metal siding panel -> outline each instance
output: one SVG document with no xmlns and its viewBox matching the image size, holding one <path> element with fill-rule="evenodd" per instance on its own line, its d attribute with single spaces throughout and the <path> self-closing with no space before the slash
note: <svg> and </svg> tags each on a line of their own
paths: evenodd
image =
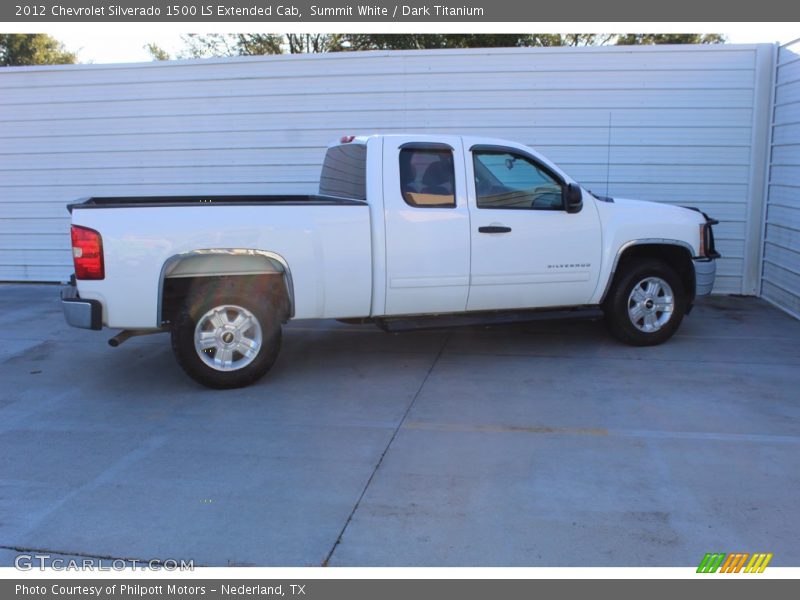
<svg viewBox="0 0 800 600">
<path fill-rule="evenodd" d="M 790 143 L 786 143 L 779 145 L 774 145 L 772 152 L 772 165 L 789 165 L 800 166 L 800 142 L 794 144 Z"/>
<path fill-rule="evenodd" d="M 70 236 L 68 232 L 60 232 L 52 234 L 39 234 L 35 235 L 27 234 L 7 234 L 0 236 L 0 249 L 5 250 L 58 250 L 62 251 L 70 246 Z"/>
<path fill-rule="evenodd" d="M 678 177 L 682 183 L 700 183 L 715 182 L 731 184 L 748 184 L 748 166 L 732 166 L 728 165 L 708 166 L 692 164 L 663 165 L 647 164 L 622 164 L 616 163 L 611 165 L 609 176 L 610 182 L 629 183 L 670 183 Z M 599 165 L 591 171 L 597 171 L 600 175 L 599 180 L 605 179 L 606 165 Z M 581 176 L 575 176 L 579 181 L 590 178 L 585 175 Z M 569 173 L 568 163 L 564 163 L 564 170 Z M 588 170 L 588 166 L 583 164 L 582 168 Z"/>
<path fill-rule="evenodd" d="M 765 261 L 778 265 L 787 265 L 796 272 L 800 272 L 800 249 L 793 249 L 787 248 L 768 242 L 765 246 L 765 250 L 764 257 Z"/>
<path fill-rule="evenodd" d="M 594 190 L 615 195 L 698 206 L 723 220 L 718 229 L 719 248 L 727 255 L 720 265 L 716 291 L 741 292 L 757 46 L 564 48 L 352 53 L 318 56 L 253 57 L 131 65 L 87 65 L 4 69 L 0 76 L 0 199 L 0 279 L 61 280 L 69 274 L 67 203 L 86 195 L 145 195 L 314 192 L 326 145 L 341 134 L 419 132 L 504 137 L 536 147 Z"/>
<path fill-rule="evenodd" d="M 617 164 L 662 165 L 678 166 L 683 165 L 716 166 L 720 165 L 741 166 L 749 166 L 749 150 L 748 146 L 733 147 L 703 146 L 690 147 L 668 146 L 635 146 L 612 146 L 611 151 L 611 162 Z"/>
<path fill-rule="evenodd" d="M 786 84 L 777 86 L 776 90 L 775 99 L 777 105 L 782 105 L 800 102 L 800 81 L 796 81 Z"/>
<path fill-rule="evenodd" d="M 800 318 L 800 298 L 796 293 L 788 292 L 769 281 L 765 279 L 763 282 L 762 296 L 772 303 L 795 317 Z"/>
<path fill-rule="evenodd" d="M 0 237 L 4 234 L 55 234 L 68 232 L 70 223 L 69 214 L 62 217 L 32 218 L 22 218 L 12 219 L 0 217 Z M 65 250 L 69 251 L 69 246 Z"/>
<path fill-rule="evenodd" d="M 772 151 L 765 220 L 761 294 L 779 307 L 796 316 L 800 316 L 800 43 L 795 42 L 779 49 L 776 73 L 775 106 L 773 121 Z"/>
<path fill-rule="evenodd" d="M 782 105 L 776 105 L 774 112 L 774 122 L 777 124 L 792 124 L 800 122 L 800 103 L 796 102 Z"/>
<path fill-rule="evenodd" d="M 744 259 L 744 244 L 743 240 L 716 240 L 716 246 L 718 250 L 724 257 L 737 258 Z"/>
<path fill-rule="evenodd" d="M 7 265 L 14 265 L 20 256 L 21 256 L 25 265 L 36 267 L 48 266 L 63 267 L 70 267 L 72 261 L 71 254 L 68 250 L 60 249 L 40 249 L 18 248 L 10 250 L 0 249 L 0 266 Z"/>
<path fill-rule="evenodd" d="M 780 47 L 778 53 L 778 59 L 777 61 L 779 66 L 784 66 L 796 63 L 800 58 L 800 40 L 796 40 Z"/>
<path fill-rule="evenodd" d="M 4 219 L 27 218 L 32 218 L 63 217 L 67 215 L 66 205 L 74 199 L 64 198 L 64 201 L 60 201 L 47 194 L 36 196 L 39 201 L 33 201 L 33 199 L 26 194 L 23 202 L 12 201 L 18 199 L 11 194 L 11 201 L 2 202 L 2 213 L 0 213 L 0 218 Z"/>
<path fill-rule="evenodd" d="M 800 57 L 796 57 L 794 61 L 783 63 L 785 64 L 778 65 L 777 71 L 776 84 L 781 85 L 793 81 L 800 80 Z"/>
<path fill-rule="evenodd" d="M 775 202 L 769 204 L 767 215 L 767 223 L 769 223 L 793 229 L 800 230 L 800 209 L 796 206 L 786 206 Z"/>
<path fill-rule="evenodd" d="M 608 140 L 609 129 L 614 143 L 615 136 L 629 128 L 655 127 L 660 128 L 698 127 L 711 128 L 745 128 L 749 136 L 753 112 L 748 108 L 690 108 L 668 109 L 661 107 L 617 109 L 592 108 L 590 99 L 585 98 L 587 106 L 579 108 L 505 108 L 501 110 L 450 109 L 434 110 L 424 107 L 387 111 L 375 104 L 366 109 L 332 110 L 322 104 L 316 112 L 297 113 L 256 111 L 252 113 L 226 113 L 218 102 L 204 115 L 184 115 L 178 106 L 169 115 L 153 116 L 147 113 L 135 114 L 128 117 L 59 119 L 54 117 L 37 122 L 11 119 L 0 122 L 0 138 L 36 138 L 49 140 L 61 136 L 91 137 L 122 134 L 142 136 L 155 134 L 224 133 L 233 137 L 241 133 L 260 131 L 267 138 L 279 139 L 310 130 L 326 130 L 329 134 L 327 141 L 343 132 L 370 132 L 403 133 L 410 129 L 437 131 L 449 128 L 473 134 L 478 120 L 483 128 L 492 129 L 520 124 L 524 127 L 594 127 L 602 131 Z M 711 132 L 707 139 L 714 140 L 716 132 Z"/>
<path fill-rule="evenodd" d="M 3 107 L 3 112 L 13 114 L 15 123 L 52 120 L 56 114 L 59 120 L 136 119 L 144 115 L 151 117 L 168 117 L 191 116 L 208 118 L 220 115 L 260 115 L 264 117 L 278 113 L 289 119 L 303 119 L 309 114 L 327 116 L 326 106 L 346 104 L 349 111 L 366 112 L 376 111 L 408 113 L 424 106 L 425 112 L 450 111 L 553 109 L 586 109 L 589 95 L 591 108 L 621 111 L 646 107 L 653 109 L 748 109 L 752 102 L 752 89 L 714 90 L 689 88 L 676 90 L 602 90 L 586 89 L 576 94 L 574 90 L 519 90 L 463 91 L 457 89 L 457 82 L 451 81 L 446 90 L 417 90 L 412 80 L 405 91 L 381 91 L 331 95 L 311 85 L 305 94 L 271 94 L 268 87 L 259 95 L 214 97 L 122 100 L 90 100 L 64 103 L 32 102 Z"/>
<path fill-rule="evenodd" d="M 36 265 L 15 264 L 11 265 L 0 265 L 0 281 L 52 282 L 66 282 L 72 270 L 72 265 L 66 265 L 44 266 Z M 58 298 L 58 291 L 54 290 L 54 298 Z"/>
<path fill-rule="evenodd" d="M 770 204 L 775 204 L 800 208 L 800 188 L 783 185 L 779 183 L 771 183 L 769 192 Z"/>
<path fill-rule="evenodd" d="M 137 153 L 176 150 L 195 150 L 200 142 L 206 150 L 247 149 L 304 149 L 310 152 L 317 150 L 322 153 L 332 138 L 346 129 L 338 126 L 325 129 L 315 129 L 228 131 L 201 131 L 166 133 L 153 133 L 147 132 L 122 134 L 84 135 L 77 131 L 74 135 L 48 136 L 45 149 L 41 136 L 5 137 L 0 156 L 36 154 L 77 154 L 95 152 L 103 153 L 128 151 Z M 612 149 L 623 151 L 620 146 L 631 146 L 641 149 L 671 147 L 688 152 L 702 148 L 726 150 L 730 148 L 749 149 L 750 128 L 729 126 L 711 127 L 669 127 L 643 126 L 615 127 L 610 131 Z M 517 127 L 505 125 L 489 126 L 465 123 L 455 128 L 416 126 L 419 133 L 464 134 L 513 139 L 540 149 L 547 155 L 546 147 L 557 146 L 572 148 L 590 146 L 607 148 L 609 140 L 608 126 L 559 126 Z M 405 127 L 379 127 L 371 131 L 378 133 L 399 133 L 406 131 Z"/>
<path fill-rule="evenodd" d="M 231 181 L 254 182 L 268 181 L 287 183 L 301 183 L 311 181 L 318 181 L 319 170 L 316 165 L 243 166 L 239 167 L 220 164 L 210 168 L 197 166 L 183 167 L 110 168 L 98 170 L 88 166 L 82 169 L 74 169 L 0 170 L 0 189 L 11 187 L 30 187 L 33 175 L 38 173 L 36 185 L 54 187 L 65 185 L 79 186 L 85 182 L 90 181 L 95 185 L 127 184 L 142 183 L 148 184 L 165 183 L 222 183 Z"/>
<path fill-rule="evenodd" d="M 304 184 L 263 182 L 256 183 L 228 182 L 199 184 L 195 182 L 187 184 L 169 184 L 161 182 L 146 184 L 139 182 L 127 185 L 115 183 L 109 184 L 85 184 L 70 186 L 31 186 L 0 189 L 0 197 L 17 202 L 48 202 L 59 203 L 63 207 L 57 210 L 56 217 L 69 217 L 65 206 L 86 195 L 103 196 L 161 196 L 184 195 L 215 195 L 280 194 L 312 194 L 317 192 L 318 180 Z M 0 221 L 6 215 L 0 214 Z"/>
<path fill-rule="evenodd" d="M 733 184 L 712 182 L 698 183 L 670 182 L 625 184 L 617 182 L 607 188 L 605 178 L 594 181 L 582 181 L 584 185 L 593 190 L 603 194 L 626 198 L 633 198 L 652 201 L 667 201 L 692 204 L 696 202 L 733 203 L 747 203 L 747 186 L 742 184 Z"/>
<path fill-rule="evenodd" d="M 722 294 L 737 294 L 741 292 L 741 276 L 732 277 L 724 276 L 717 274 L 714 284 L 713 293 Z"/>
<path fill-rule="evenodd" d="M 347 53 L 331 55 L 262 56 L 116 65 L 79 65 L 72 67 L 55 66 L 15 69 L 0 80 L 0 90 L 21 87 L 63 85 L 100 85 L 110 83 L 129 84 L 133 81 L 189 81 L 201 79 L 235 79 L 259 76 L 286 77 L 310 77 L 359 73 L 363 76 L 420 72 L 485 72 L 538 70 L 560 71 L 679 70 L 739 70 L 753 67 L 755 44 L 723 47 L 637 47 L 559 48 L 463 50 Z"/>
<path fill-rule="evenodd" d="M 579 90 L 704 89 L 752 89 L 752 71 L 747 69 L 720 72 L 709 70 L 684 71 L 644 70 L 618 71 L 574 71 L 484 72 L 478 79 L 473 72 L 444 74 L 431 71 L 417 73 L 360 75 L 356 74 L 318 76 L 310 87 L 308 78 L 289 76 L 276 78 L 256 75 L 248 78 L 237 79 L 233 87 L 231 79 L 209 79 L 190 81 L 138 81 L 134 84 L 47 86 L 36 88 L 42 97 L 58 104 L 148 99 L 161 99 L 220 98 L 271 95 L 272 90 L 279 89 L 281 95 L 306 94 L 310 91 L 335 96 L 358 94 L 369 94 L 375 91 L 401 93 L 409 91 L 409 80 L 413 80 L 413 89 L 419 91 L 482 91 L 488 89 L 503 91 Z M 27 104 L 30 96 L 30 88 L 18 87 L 3 90 L 0 106 Z"/>
<path fill-rule="evenodd" d="M 737 277 L 742 269 L 744 260 L 740 258 L 730 258 L 724 257 L 718 261 L 717 270 L 718 275 L 724 277 Z"/>
<path fill-rule="evenodd" d="M 37 161 L 41 161 L 41 166 L 31 165 L 31 156 L 26 154 L 7 155 L 0 158 L 0 172 L 23 170 L 32 171 L 57 170 L 86 170 L 90 164 L 92 170 L 133 167 L 140 168 L 167 168 L 237 166 L 308 166 L 317 167 L 325 153 L 325 148 L 263 148 L 252 148 L 195 149 L 165 150 L 153 148 L 147 151 L 128 150 L 124 151 L 52 153 L 46 152 L 37 155 Z"/>
<path fill-rule="evenodd" d="M 800 272 L 791 270 L 790 265 L 773 263 L 770 259 L 765 259 L 764 270 L 764 280 L 780 288 L 788 294 L 800 297 L 797 292 L 800 291 Z"/>
<path fill-rule="evenodd" d="M 800 122 L 790 123 L 777 123 L 776 121 L 773 133 L 773 142 L 774 148 L 784 144 L 789 145 L 796 145 L 798 144 L 797 140 L 800 140 Z"/>
<path fill-rule="evenodd" d="M 766 223 L 766 243 L 769 244 L 771 243 L 795 250 L 800 248 L 800 229 L 793 229 L 787 228 L 779 224 L 774 224 Z"/>
<path fill-rule="evenodd" d="M 770 182 L 774 184 L 779 184 L 787 186 L 791 186 L 800 188 L 800 160 L 795 156 L 793 160 L 794 164 L 778 164 L 773 162 L 771 169 L 771 175 Z"/>
</svg>

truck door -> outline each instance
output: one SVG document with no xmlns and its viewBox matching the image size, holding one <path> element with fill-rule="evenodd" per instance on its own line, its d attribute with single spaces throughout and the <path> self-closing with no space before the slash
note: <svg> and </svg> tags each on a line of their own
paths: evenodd
<svg viewBox="0 0 800 600">
<path fill-rule="evenodd" d="M 470 266 L 470 234 L 466 179 L 460 137 L 437 137 L 435 141 L 409 137 L 385 137 L 384 142 L 383 178 L 386 234 L 386 315 L 457 312 L 465 310 L 469 288 Z"/>
<path fill-rule="evenodd" d="M 601 252 L 601 238 L 599 216 L 593 202 L 584 199 L 583 208 L 577 213 L 567 213 L 562 204 L 562 190 L 566 184 L 562 177 L 537 158 L 519 149 L 477 145 L 470 148 L 466 167 L 470 181 L 471 239 L 471 284 L 467 310 L 481 310 L 570 306 L 588 303 L 598 282 Z"/>
</svg>

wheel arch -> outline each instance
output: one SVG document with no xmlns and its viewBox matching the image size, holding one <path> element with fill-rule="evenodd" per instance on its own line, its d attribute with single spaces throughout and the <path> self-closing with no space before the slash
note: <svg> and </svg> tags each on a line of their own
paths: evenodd
<svg viewBox="0 0 800 600">
<path fill-rule="evenodd" d="M 665 262 L 675 269 L 683 284 L 687 295 L 687 306 L 691 307 L 695 297 L 695 278 L 692 246 L 686 242 L 680 240 L 664 239 L 641 239 L 628 241 L 620 247 L 616 254 L 606 286 L 600 299 L 600 304 L 604 302 L 617 278 L 624 271 L 625 265 L 628 261 L 638 258 L 656 258 Z"/>
<path fill-rule="evenodd" d="M 168 283 L 174 280 L 193 280 L 201 278 L 247 276 L 262 276 L 269 275 L 280 276 L 284 286 L 288 305 L 288 319 L 294 316 L 295 308 L 293 278 L 288 263 L 283 256 L 273 251 L 233 248 L 210 248 L 189 251 L 171 256 L 163 264 L 160 272 L 158 286 L 157 323 L 162 326 L 165 317 L 166 289 Z"/>
</svg>

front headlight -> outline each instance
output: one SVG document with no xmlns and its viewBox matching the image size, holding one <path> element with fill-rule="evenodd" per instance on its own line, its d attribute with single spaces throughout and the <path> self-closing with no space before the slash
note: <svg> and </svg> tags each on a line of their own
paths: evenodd
<svg viewBox="0 0 800 600">
<path fill-rule="evenodd" d="M 720 254 L 716 251 L 713 231 L 712 226 L 718 223 L 716 220 L 707 218 L 707 222 L 699 225 L 699 257 L 702 257 L 712 259 L 716 259 L 720 257 Z"/>
<path fill-rule="evenodd" d="M 708 226 L 707 223 L 699 224 L 699 251 L 698 256 L 702 257 L 706 257 L 706 253 L 707 243 L 706 241 L 707 237 L 707 230 Z"/>
</svg>

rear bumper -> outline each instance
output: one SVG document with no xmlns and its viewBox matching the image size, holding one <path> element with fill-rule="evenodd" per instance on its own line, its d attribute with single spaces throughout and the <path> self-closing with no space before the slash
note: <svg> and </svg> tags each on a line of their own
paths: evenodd
<svg viewBox="0 0 800 600">
<path fill-rule="evenodd" d="M 71 326 L 81 328 L 96 330 L 102 330 L 102 306 L 100 302 L 96 300 L 81 299 L 78 294 L 76 286 L 72 284 L 62 287 L 61 292 L 61 302 L 62 308 L 66 322 Z"/>
<path fill-rule="evenodd" d="M 704 296 L 710 294 L 714 284 L 716 272 L 716 260 L 694 260 L 695 280 L 695 296 Z"/>
</svg>

